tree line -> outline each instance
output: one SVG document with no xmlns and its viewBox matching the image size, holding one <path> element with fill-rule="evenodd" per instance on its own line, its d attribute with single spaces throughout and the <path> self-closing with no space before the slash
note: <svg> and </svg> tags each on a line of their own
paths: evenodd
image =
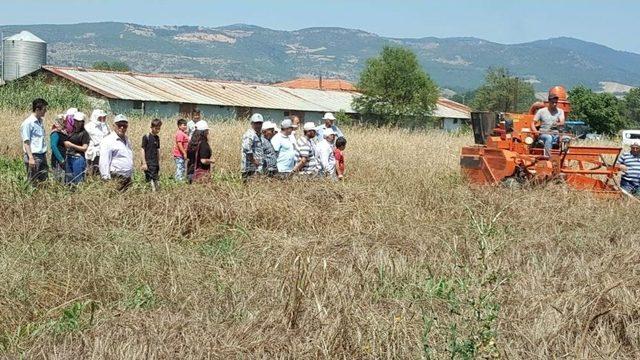
<svg viewBox="0 0 640 360">
<path fill-rule="evenodd" d="M 386 46 L 378 56 L 368 60 L 356 88 L 364 95 L 354 100 L 353 106 L 367 121 L 379 125 L 408 126 L 412 127 L 418 124 L 426 124 L 433 121 L 432 115 L 440 93 L 440 89 L 420 65 L 417 56 L 409 48 Z M 573 108 L 569 119 L 585 121 L 594 132 L 605 134 L 617 134 L 620 130 L 640 126 L 640 89 L 634 88 L 622 97 L 617 97 L 612 94 L 595 92 L 587 87 L 579 85 L 569 90 L 568 95 Z M 534 87 L 531 81 L 513 75 L 505 68 L 500 67 L 487 70 L 484 84 L 477 89 L 453 96 L 452 100 L 465 104 L 477 111 L 515 112 L 526 112 L 536 100 Z"/>
</svg>

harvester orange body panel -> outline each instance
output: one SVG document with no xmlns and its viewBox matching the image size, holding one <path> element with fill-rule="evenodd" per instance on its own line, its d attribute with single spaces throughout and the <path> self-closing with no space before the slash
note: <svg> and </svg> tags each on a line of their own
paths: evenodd
<svg viewBox="0 0 640 360">
<path fill-rule="evenodd" d="M 551 150 L 550 156 L 544 156 L 544 149 L 535 146 L 539 133 L 531 131 L 535 113 L 542 103 L 535 103 L 528 114 L 516 114 L 504 113 L 499 120 L 496 113 L 472 113 L 472 122 L 476 145 L 462 148 L 460 163 L 463 173 L 471 184 L 484 185 L 497 185 L 510 180 L 519 182 L 542 183 L 554 180 L 563 181 L 574 189 L 590 191 L 606 197 L 620 197 L 622 194 L 616 182 L 616 176 L 619 171 L 616 162 L 622 149 L 618 147 L 590 147 L 570 146 L 568 134 L 558 133 L 559 141 L 557 148 Z M 554 87 L 549 91 L 559 96 L 558 106 L 568 114 L 571 109 L 563 87 Z"/>
</svg>

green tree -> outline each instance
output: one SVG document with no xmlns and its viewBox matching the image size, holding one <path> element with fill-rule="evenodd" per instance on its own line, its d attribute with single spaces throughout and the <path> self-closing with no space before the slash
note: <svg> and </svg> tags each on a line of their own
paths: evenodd
<svg viewBox="0 0 640 360">
<path fill-rule="evenodd" d="M 100 61 L 102 62 L 98 62 L 94 63 L 93 68 L 97 70 L 117 71 L 126 72 L 131 71 L 130 67 L 127 64 L 123 62 L 115 61 L 110 63 L 106 61 Z"/>
<path fill-rule="evenodd" d="M 471 104 L 474 109 L 482 111 L 511 112 L 526 112 L 535 100 L 535 95 L 533 85 L 517 77 L 512 76 L 506 68 L 493 68 L 488 70 L 485 78 L 485 82 L 481 87 L 477 89 L 473 100 Z"/>
<path fill-rule="evenodd" d="M 367 120 L 375 119 L 378 123 L 394 125 L 409 125 L 428 121 L 435 107 L 439 94 L 437 86 L 419 64 L 416 56 L 410 49 L 386 46 L 379 56 L 368 60 L 357 87 L 364 94 L 354 100 L 354 108 L 362 114 Z"/>
<path fill-rule="evenodd" d="M 584 86 L 577 86 L 569 91 L 568 93 L 572 108 L 571 117 L 577 119 L 583 120 L 590 126 L 592 130 L 598 133 L 609 134 L 614 134 L 627 127 L 629 123 L 626 118 L 622 115 L 624 109 L 621 101 L 613 95 L 608 93 L 596 93 Z"/>
<path fill-rule="evenodd" d="M 635 127 L 640 126 L 640 88 L 634 88 L 627 93 L 624 98 L 624 114 Z"/>
<path fill-rule="evenodd" d="M 461 93 L 457 93 L 451 97 L 451 100 L 468 106 L 472 105 L 472 103 L 475 97 L 476 93 L 477 90 L 470 90 L 472 91 L 468 91 Z"/>
</svg>

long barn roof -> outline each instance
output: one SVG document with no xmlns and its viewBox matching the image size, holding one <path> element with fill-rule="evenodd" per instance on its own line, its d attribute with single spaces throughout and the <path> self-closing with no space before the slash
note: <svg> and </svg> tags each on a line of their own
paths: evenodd
<svg viewBox="0 0 640 360">
<path fill-rule="evenodd" d="M 260 84 L 255 84 L 155 74 L 144 74 L 128 72 L 118 72 L 69 67 L 43 66 L 44 70 L 71 81 L 107 98 L 112 99 L 159 102 L 190 103 L 194 104 L 290 110 L 317 112 L 336 112 L 343 110 L 348 113 L 357 113 L 351 106 L 353 99 L 361 94 L 355 92 L 297 88 Z M 470 119 L 470 109 L 463 105 L 447 99 L 440 98 L 434 111 L 434 117 Z"/>
<path fill-rule="evenodd" d="M 140 101 L 189 103 L 205 105 L 211 105 L 322 112 L 335 112 L 343 110 L 349 113 L 356 113 L 351 106 L 353 98 L 356 94 L 339 91 L 300 89 L 295 89 L 266 85 L 180 77 L 168 75 L 159 75 L 105 71 L 90 69 L 49 66 L 43 66 L 43 69 L 82 86 L 109 99 L 133 100 Z"/>
</svg>

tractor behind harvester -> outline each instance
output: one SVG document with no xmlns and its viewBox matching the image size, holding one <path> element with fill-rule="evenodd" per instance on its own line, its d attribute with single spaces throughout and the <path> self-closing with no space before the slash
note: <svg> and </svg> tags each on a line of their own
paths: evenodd
<svg viewBox="0 0 640 360">
<path fill-rule="evenodd" d="M 545 156 L 544 151 L 538 139 L 539 133 L 531 130 L 535 112 L 546 104 L 536 102 L 527 114 L 476 112 L 472 113 L 472 126 L 476 145 L 462 148 L 460 163 L 463 173 L 470 183 L 480 185 L 515 184 L 539 184 L 554 181 L 560 181 L 575 189 L 590 191 L 605 197 L 621 197 L 623 193 L 618 185 L 616 177 L 620 169 L 615 165 L 622 148 L 616 147 L 572 146 L 571 141 L 574 137 L 560 128 L 555 130 L 558 139 L 549 156 Z M 557 86 L 549 91 L 559 97 L 558 107 L 564 110 L 566 116 L 570 113 L 571 107 L 568 101 L 566 91 L 563 87 Z"/>
</svg>

